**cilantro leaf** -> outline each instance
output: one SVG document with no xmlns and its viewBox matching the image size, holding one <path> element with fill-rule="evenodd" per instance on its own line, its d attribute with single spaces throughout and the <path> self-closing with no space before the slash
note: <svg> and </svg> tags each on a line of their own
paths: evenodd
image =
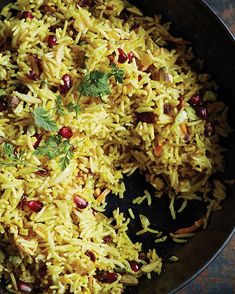
<svg viewBox="0 0 235 294">
<path fill-rule="evenodd" d="M 44 108 L 40 107 L 38 107 L 33 111 L 33 115 L 35 122 L 36 126 L 43 129 L 47 131 L 57 131 L 58 129 L 55 123 L 51 118 L 50 114 Z"/>
<path fill-rule="evenodd" d="M 6 142 L 2 144 L 2 148 L 1 155 L 2 159 L 0 159 L 0 167 L 8 167 L 25 166 L 29 166 L 34 168 L 35 169 L 40 170 L 44 170 L 39 167 L 28 162 L 23 159 L 23 157 L 25 153 L 24 151 L 21 151 L 17 153 L 15 151 L 15 147 L 11 144 Z"/>
<path fill-rule="evenodd" d="M 65 106 L 69 112 L 72 112 L 76 110 L 76 104 L 75 104 L 71 102 L 69 103 Z"/>
<path fill-rule="evenodd" d="M 3 145 L 3 154 L 2 154 L 3 156 L 8 158 L 12 160 L 14 160 L 16 157 L 14 153 L 15 149 L 13 145 L 9 143 L 6 143 L 6 141 Z"/>
<path fill-rule="evenodd" d="M 55 157 L 61 156 L 60 160 L 59 160 L 61 168 L 63 171 L 69 164 L 69 163 L 73 156 L 72 147 L 74 147 L 70 144 L 69 140 L 62 140 L 62 136 L 50 136 L 44 143 L 43 145 L 42 145 L 36 150 L 34 152 L 35 155 L 43 156 L 47 156 L 50 159 L 57 158 Z"/>
<path fill-rule="evenodd" d="M 64 115 L 64 110 L 63 105 L 62 96 L 58 95 L 56 101 L 56 108 L 57 112 L 60 116 Z"/>
<path fill-rule="evenodd" d="M 61 142 L 61 136 L 50 136 L 45 142 L 34 151 L 34 154 L 37 155 L 46 156 L 50 159 L 52 159 L 56 157 L 60 154 L 59 151 L 58 146 Z"/>
<path fill-rule="evenodd" d="M 113 75 L 114 76 L 117 83 L 123 83 L 124 70 L 117 68 L 115 64 L 112 64 L 112 68 L 111 75 Z"/>
<path fill-rule="evenodd" d="M 73 157 L 74 154 L 72 150 L 71 151 L 72 146 L 67 139 L 65 142 L 64 140 L 60 147 L 63 152 L 63 157 L 60 158 L 60 165 L 62 170 L 63 170 L 69 165 L 70 161 Z"/>
<path fill-rule="evenodd" d="M 80 94 L 86 96 L 103 97 L 101 96 L 106 95 L 110 94 L 109 81 L 110 74 L 101 72 L 102 71 L 95 70 L 86 75 L 81 82 L 79 88 Z"/>
</svg>

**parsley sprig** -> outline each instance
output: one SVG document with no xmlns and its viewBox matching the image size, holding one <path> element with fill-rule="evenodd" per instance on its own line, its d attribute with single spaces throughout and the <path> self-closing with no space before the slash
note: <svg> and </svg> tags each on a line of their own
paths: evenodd
<svg viewBox="0 0 235 294">
<path fill-rule="evenodd" d="M 56 99 L 56 112 L 59 113 L 57 114 L 61 116 L 65 114 L 64 107 L 62 99 L 62 96 L 58 95 Z"/>
<path fill-rule="evenodd" d="M 51 136 L 36 150 L 34 152 L 35 155 L 44 156 L 48 157 L 50 159 L 56 158 L 56 157 L 60 156 L 60 165 L 62 170 L 63 170 L 69 165 L 70 161 L 73 157 L 73 150 L 72 152 L 73 147 L 70 143 L 69 140 L 63 140 L 63 138 L 59 135 L 54 135 L 56 136 Z"/>
<path fill-rule="evenodd" d="M 80 93 L 80 96 L 77 102 L 77 107 L 78 107 L 81 96 L 91 96 L 100 98 L 105 95 L 109 95 L 111 93 L 109 85 L 109 80 L 113 75 L 117 83 L 123 83 L 124 70 L 117 68 L 115 64 L 112 64 L 112 68 L 110 73 L 105 73 L 98 70 L 95 70 L 91 72 L 86 75 L 85 76 L 81 82 L 78 89 Z"/>
<path fill-rule="evenodd" d="M 1 158 L 0 161 L 0 167 L 4 167 L 23 166 L 29 166 L 34 168 L 38 170 L 43 170 L 42 168 L 38 167 L 35 165 L 31 164 L 27 161 L 24 160 L 24 154 L 26 154 L 22 151 L 17 153 L 16 151 L 15 153 L 15 148 L 12 144 L 5 142 L 2 145 L 2 149 L 0 153 Z"/>
<path fill-rule="evenodd" d="M 52 119 L 50 113 L 43 108 L 42 107 L 38 107 L 33 111 L 33 115 L 36 126 L 43 129 L 47 131 L 51 131 L 51 132 L 59 130 L 56 124 Z"/>
</svg>

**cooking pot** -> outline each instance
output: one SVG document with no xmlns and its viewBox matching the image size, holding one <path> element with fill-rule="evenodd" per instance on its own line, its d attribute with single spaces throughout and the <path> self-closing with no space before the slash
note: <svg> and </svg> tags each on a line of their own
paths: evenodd
<svg viewBox="0 0 235 294">
<path fill-rule="evenodd" d="M 219 98 L 224 101 L 229 108 L 229 122 L 233 129 L 235 129 L 235 91 L 234 79 L 235 75 L 235 40 L 225 25 L 207 5 L 203 0 L 146 0 L 136 2 L 146 15 L 162 14 L 164 21 L 172 21 L 172 27 L 171 31 L 175 36 L 182 37 L 187 40 L 191 41 L 194 52 L 198 58 L 204 59 L 205 63 L 205 71 L 211 73 L 213 78 L 219 86 Z M 228 197 L 223 206 L 223 210 L 217 212 L 212 215 L 211 220 L 207 229 L 200 232 L 186 244 L 182 246 L 166 243 L 166 245 L 160 245 L 157 249 L 165 261 L 172 255 L 176 255 L 180 260 L 176 263 L 164 263 L 163 272 L 160 276 L 155 276 L 150 280 L 143 278 L 137 288 L 127 288 L 126 293 L 159 294 L 174 293 L 194 278 L 219 254 L 233 234 L 235 226 L 235 215 L 234 211 L 235 205 L 235 186 L 228 187 Z M 202 214 L 205 207 L 192 202 L 176 223 L 172 223 L 168 208 L 168 199 L 163 200 L 155 200 L 154 209 L 146 207 L 139 208 L 139 214 L 143 211 L 150 219 L 152 224 L 163 229 L 169 230 L 182 224 L 190 224 L 193 218 L 195 220 Z M 108 203 L 107 212 L 108 216 L 117 205 L 125 213 L 131 204 L 131 195 L 138 195 L 147 187 L 142 175 L 136 174 L 132 178 L 126 179 L 127 191 L 127 197 L 123 200 L 113 200 Z M 227 149 L 225 154 L 226 164 L 225 173 L 218 176 L 222 179 L 235 179 L 235 173 L 234 169 L 235 163 L 235 134 L 231 133 L 228 139 L 224 140 L 222 143 Z M 141 240 L 146 248 L 155 246 L 150 237 Z M 135 239 L 133 232 L 137 225 L 133 221 L 130 226 L 130 236 Z M 1 0 L 0 5 L 0 9 L 5 5 L 11 1 L 7 0 Z M 4 290 L 0 290 L 0 293 L 4 293 Z M 151 186 L 147 188 L 151 191 Z"/>
</svg>

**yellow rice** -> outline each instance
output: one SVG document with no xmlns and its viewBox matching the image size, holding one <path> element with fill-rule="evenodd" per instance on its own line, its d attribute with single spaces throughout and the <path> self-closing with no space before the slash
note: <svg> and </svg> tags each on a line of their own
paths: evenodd
<svg viewBox="0 0 235 294">
<path fill-rule="evenodd" d="M 39 287 L 38 293 L 121 293 L 129 277 L 136 284 L 136 279 L 145 274 L 150 278 L 152 273 L 161 274 L 162 262 L 155 249 L 149 251 L 147 255 L 149 262 L 140 260 L 141 244 L 132 242 L 127 235 L 129 221 L 119 210 L 114 211 L 111 220 L 104 216 L 106 196 L 111 193 L 124 198 L 125 186 L 122 181 L 125 174 L 130 176 L 137 170 L 141 171 L 156 190 L 156 198 L 168 193 L 171 200 L 170 209 L 173 219 L 184 209 L 191 198 L 207 202 L 208 207 L 204 227 L 212 211 L 220 209 L 226 195 L 224 185 L 216 179 L 212 184 L 209 179 L 216 171 L 223 171 L 223 149 L 218 145 L 219 136 L 226 136 L 229 130 L 226 120 L 227 108 L 220 102 L 216 102 L 215 85 L 206 75 L 198 75 L 188 66 L 193 57 L 191 50 L 184 46 L 181 39 L 175 38 L 168 33 L 169 24 L 161 24 L 160 16 L 146 17 L 136 8 L 121 0 L 100 0 L 91 8 L 78 6 L 79 1 L 69 0 L 19 0 L 3 8 L 1 14 L 5 19 L 0 21 L 0 89 L 5 89 L 7 99 L 16 97 L 19 103 L 12 111 L 0 113 L 0 140 L 13 144 L 18 152 L 23 150 L 28 164 L 24 166 L 1 167 L 0 174 L 0 275 L 5 278 L 8 291 L 20 294 L 19 282 Z M 74 156 L 65 170 L 61 171 L 58 158 L 48 159 L 34 155 L 35 133 L 40 131 L 35 125 L 31 112 L 40 106 L 47 110 L 59 128 L 69 126 L 74 134 L 70 141 L 74 148 Z M 65 94 L 61 94 L 64 104 L 77 102 L 79 85 L 86 74 L 95 70 L 110 72 L 110 54 L 114 57 L 113 62 L 125 72 L 123 84 L 110 80 L 111 94 L 100 98 L 82 97 L 80 102 L 82 109 L 77 118 L 75 113 L 66 111 L 61 116 L 55 112 L 57 95 L 52 91 L 51 86 L 60 86 L 62 75 L 70 73 L 74 86 Z M 196 94 L 206 87 L 204 99 L 217 105 L 211 116 L 217 124 L 214 135 L 210 137 L 204 135 L 205 121 L 200 119 L 188 102 Z M 38 82 L 31 81 L 26 77 L 30 69 L 28 57 L 35 53 L 42 61 L 42 73 Z M 28 201 L 40 200 L 44 206 L 39 213 L 21 210 L 18 206 L 24 195 Z M 126 274 L 117 273 L 117 279 L 112 283 L 102 283 L 95 277 L 98 271 L 114 272 L 118 268 L 124 270 Z M 118 47 L 128 53 L 132 51 L 135 57 L 132 62 L 118 63 Z M 57 43 L 51 50 L 46 42 L 51 26 L 58 26 L 55 32 Z M 88 201 L 89 205 L 84 211 L 77 209 L 73 200 L 75 194 Z M 147 112 L 155 115 L 155 123 L 137 121 L 136 115 Z M 143 228 L 138 234 L 149 232 L 159 237 L 161 233 L 153 229 L 145 218 L 142 222 Z M 35 167 L 48 167 L 50 175 L 44 178 L 35 174 Z M 136 199 L 137 204 L 145 200 L 151 205 L 151 195 L 146 190 L 144 195 Z M 22 11 L 31 11 L 35 18 L 25 20 L 18 17 Z M 132 271 L 129 262 L 133 260 L 143 265 L 137 273 Z M 152 66 L 163 76 L 158 79 L 153 79 L 148 69 Z M 172 238 L 177 242 L 187 242 L 181 237 L 188 237 L 194 234 L 179 236 L 172 234 Z M 119 17 L 124 8 L 131 13 L 127 21 Z M 175 199 L 185 200 L 177 213 L 174 207 Z M 172 114 L 164 114 L 164 104 L 172 104 Z M 20 83 L 28 88 L 26 93 L 21 93 L 16 86 Z M 92 262 L 86 254 L 88 250 L 94 253 L 96 261 Z M 183 109 L 178 109 L 180 96 L 185 97 Z M 176 44 L 176 49 L 167 49 L 168 40 Z M 102 238 L 112 236 L 112 243 L 105 244 Z M 185 142 L 183 133 L 187 129 L 189 142 Z M 19 11 L 18 16 L 12 16 L 11 9 Z M 41 276 L 42 267 L 47 269 L 45 275 Z M 158 238 L 156 242 L 166 241 L 164 237 Z M 136 29 L 131 29 L 136 22 L 140 26 Z M 49 137 L 46 132 L 43 136 L 43 142 Z M 133 210 L 129 210 L 130 217 L 134 218 Z"/>
</svg>

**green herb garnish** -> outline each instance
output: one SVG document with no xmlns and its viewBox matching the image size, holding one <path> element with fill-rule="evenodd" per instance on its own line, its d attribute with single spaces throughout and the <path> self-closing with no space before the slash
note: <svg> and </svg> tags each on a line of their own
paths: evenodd
<svg viewBox="0 0 235 294">
<path fill-rule="evenodd" d="M 73 146 L 70 144 L 69 140 L 63 140 L 61 136 L 57 135 L 58 136 L 51 136 L 45 141 L 43 145 L 42 145 L 36 150 L 34 152 L 35 155 L 46 156 L 50 159 L 57 158 L 55 157 L 61 156 L 60 161 L 61 169 L 64 170 L 69 164 L 69 163 L 73 156 L 73 152 L 72 150 Z"/>
<path fill-rule="evenodd" d="M 79 89 L 81 95 L 86 96 L 103 97 L 101 96 L 106 95 L 110 94 L 110 89 L 108 84 L 110 75 L 109 73 L 104 73 L 100 71 L 96 70 L 95 70 L 85 76 L 80 84 Z"/>
<path fill-rule="evenodd" d="M 59 116 L 60 114 L 60 116 L 64 115 L 65 112 L 64 111 L 63 103 L 62 98 L 62 96 L 58 95 L 56 101 L 56 110 Z"/>
<path fill-rule="evenodd" d="M 124 71 L 121 69 L 117 68 L 115 64 L 112 64 L 112 67 L 111 76 L 114 76 L 117 83 L 123 83 Z"/>
<path fill-rule="evenodd" d="M 29 163 L 23 159 L 24 154 L 26 154 L 22 151 L 18 152 L 15 152 L 15 147 L 11 144 L 6 142 L 2 144 L 2 149 L 0 155 L 1 156 L 0 163 L 0 167 L 4 167 L 17 166 L 21 165 L 22 166 L 29 166 L 34 168 L 38 170 L 44 170 L 34 165 Z"/>
<path fill-rule="evenodd" d="M 52 120 L 50 114 L 44 108 L 40 107 L 38 107 L 33 111 L 33 115 L 35 122 L 36 126 L 43 129 L 47 131 L 57 131 L 58 129 L 55 122 Z"/>
</svg>

